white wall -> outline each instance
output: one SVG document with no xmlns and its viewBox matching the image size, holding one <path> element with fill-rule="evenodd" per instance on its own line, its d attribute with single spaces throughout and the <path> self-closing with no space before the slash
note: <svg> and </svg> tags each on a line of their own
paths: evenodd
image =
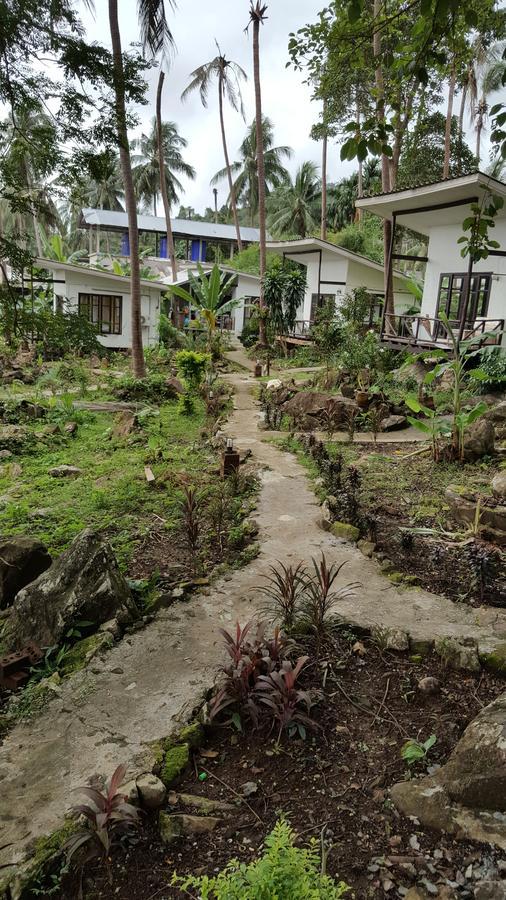
<svg viewBox="0 0 506 900">
<path fill-rule="evenodd" d="M 252 297 L 257 299 L 260 295 L 260 283 L 259 279 L 244 273 L 240 273 L 238 277 L 238 282 L 233 294 L 234 299 L 247 298 Z M 239 306 L 232 311 L 233 332 L 239 337 L 244 327 L 244 303 L 242 302 Z"/>
<path fill-rule="evenodd" d="M 383 270 L 378 270 L 357 261 L 350 261 L 348 271 L 347 292 L 359 287 L 365 287 L 369 290 L 384 295 L 384 274 Z M 394 302 L 395 311 L 399 313 L 413 305 L 414 298 L 405 288 L 403 279 L 394 275 L 393 278 Z"/>
<path fill-rule="evenodd" d="M 457 242 L 463 232 L 460 224 L 454 225 L 435 226 L 431 230 L 427 254 L 429 259 L 426 267 L 422 305 L 422 312 L 429 317 L 436 316 L 440 276 L 444 273 L 466 273 L 468 266 L 468 259 L 461 256 L 461 246 Z M 492 272 L 496 276 L 492 280 L 488 314 L 488 318 L 506 318 L 506 257 L 489 256 L 486 260 L 481 260 L 473 265 L 473 272 Z M 506 218 L 496 219 L 496 225 L 490 232 L 490 237 L 500 243 L 502 249 L 506 249 Z"/>
<path fill-rule="evenodd" d="M 58 270 L 54 273 L 56 279 L 65 279 L 65 285 L 55 285 L 55 292 L 64 294 L 68 308 L 77 312 L 79 293 L 95 293 L 122 297 L 122 332 L 118 335 L 98 335 L 98 340 L 106 347 L 114 349 L 130 349 L 132 344 L 132 325 L 130 295 L 127 284 L 119 280 L 117 286 L 108 278 L 93 274 L 83 268 L 83 272 L 71 272 L 63 270 Z M 158 322 L 160 311 L 160 288 L 141 286 L 141 315 L 145 316 L 142 332 L 144 347 L 158 343 Z"/>
</svg>

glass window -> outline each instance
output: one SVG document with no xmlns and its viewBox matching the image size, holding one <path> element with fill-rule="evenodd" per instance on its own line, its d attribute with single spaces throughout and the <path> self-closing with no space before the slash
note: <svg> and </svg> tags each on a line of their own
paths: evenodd
<svg viewBox="0 0 506 900">
<path fill-rule="evenodd" d="M 122 333 L 122 296 L 79 293 L 78 303 L 79 313 L 89 321 L 96 326 L 99 334 L 113 334 L 118 335 Z"/>
<path fill-rule="evenodd" d="M 471 275 L 458 273 L 441 274 L 439 288 L 438 315 L 443 311 L 451 322 L 459 323 L 463 315 L 466 314 L 466 322 L 471 325 L 478 316 L 487 317 L 492 277 L 491 273 L 476 273 Z M 466 305 L 468 310 L 463 310 Z"/>
</svg>

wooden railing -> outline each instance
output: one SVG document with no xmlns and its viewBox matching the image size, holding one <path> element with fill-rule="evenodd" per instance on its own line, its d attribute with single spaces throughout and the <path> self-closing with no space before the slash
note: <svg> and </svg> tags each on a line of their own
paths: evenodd
<svg viewBox="0 0 506 900">
<path fill-rule="evenodd" d="M 451 337 L 459 338 L 461 323 L 457 320 L 449 320 L 447 326 L 441 319 L 420 315 L 393 314 L 386 313 L 381 336 L 382 340 L 428 348 L 434 347 L 448 350 L 452 345 Z M 489 345 L 500 345 L 505 323 L 503 319 L 480 319 L 465 325 L 462 336 L 463 340 L 476 340 L 478 346 Z"/>
</svg>

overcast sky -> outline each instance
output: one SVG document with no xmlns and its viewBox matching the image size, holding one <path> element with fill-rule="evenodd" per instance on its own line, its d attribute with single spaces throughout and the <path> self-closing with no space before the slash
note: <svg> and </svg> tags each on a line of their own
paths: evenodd
<svg viewBox="0 0 506 900">
<path fill-rule="evenodd" d="M 194 182 L 183 179 L 186 193 L 181 199 L 182 204 L 202 211 L 214 203 L 210 179 L 224 164 L 218 114 L 217 89 L 211 94 L 207 110 L 202 107 L 198 93 L 181 104 L 180 95 L 188 83 L 190 72 L 216 55 L 215 37 L 225 56 L 239 63 L 249 76 L 242 90 L 247 123 L 254 119 L 254 88 L 252 74 L 252 39 L 244 31 L 248 18 L 249 0 L 179 0 L 177 9 L 169 14 L 170 24 L 176 41 L 177 51 L 164 86 L 163 118 L 177 122 L 180 133 L 189 141 L 185 157 L 195 168 L 197 176 Z M 264 112 L 274 122 L 276 143 L 291 146 L 295 154 L 287 167 L 293 172 L 303 160 L 311 159 L 320 164 L 321 146 L 310 139 L 309 132 L 319 113 L 318 103 L 310 102 L 310 90 L 303 82 L 303 75 L 286 68 L 288 34 L 314 19 L 325 4 L 322 0 L 269 0 L 268 18 L 261 30 L 261 66 Z M 124 47 L 139 39 L 136 16 L 136 0 L 120 0 L 120 24 Z M 95 18 L 83 15 L 89 38 L 107 43 L 108 35 L 107 0 L 96 0 Z M 246 128 L 241 116 L 228 107 L 226 111 L 226 129 L 231 159 L 235 159 Z M 352 171 L 353 164 L 340 164 L 338 147 L 334 144 L 330 148 L 328 177 L 330 181 Z M 153 70 L 147 74 L 150 82 L 148 107 L 141 107 L 138 112 L 144 123 L 148 122 L 154 111 L 157 71 Z M 218 194 L 218 204 L 225 203 L 228 191 L 224 182 Z"/>
<path fill-rule="evenodd" d="M 250 124 L 254 117 L 254 87 L 252 77 L 252 37 L 244 32 L 248 19 L 249 0 L 179 0 L 176 11 L 167 10 L 177 50 L 165 83 L 163 103 L 163 118 L 177 122 L 180 134 L 189 142 L 184 158 L 196 168 L 197 176 L 193 182 L 183 178 L 185 193 L 179 202 L 200 212 L 214 203 L 210 179 L 224 164 L 218 114 L 217 88 L 211 93 L 207 110 L 202 107 L 198 92 L 182 104 L 180 97 L 193 70 L 216 55 L 215 37 L 224 55 L 239 63 L 249 75 L 243 89 L 246 122 Z M 288 34 L 315 20 L 325 4 L 324 0 L 268 0 L 268 18 L 261 30 L 261 63 L 263 112 L 274 122 L 276 143 L 291 146 L 295 154 L 287 165 L 292 174 L 302 161 L 309 159 L 321 165 L 321 146 L 309 138 L 311 126 L 319 117 L 319 103 L 310 100 L 311 91 L 303 82 L 305 75 L 285 66 L 288 60 Z M 106 0 L 95 0 L 95 17 L 85 12 L 83 18 L 89 39 L 109 44 L 109 26 Z M 139 40 L 135 0 L 119 0 L 121 33 L 124 48 Z M 230 157 L 235 159 L 246 128 L 240 115 L 227 106 L 226 125 Z M 332 182 L 354 171 L 355 163 L 340 163 L 338 146 L 333 142 L 329 145 L 328 180 Z M 138 109 L 141 124 L 136 133 L 146 127 L 154 113 L 155 94 L 158 71 L 154 69 L 147 73 L 149 82 L 148 105 Z M 224 181 L 218 196 L 219 206 L 226 201 L 228 190 Z M 482 167 L 488 166 L 488 136 L 484 139 Z M 472 147 L 475 137 L 469 131 L 468 138 Z M 456 102 L 458 114 L 459 97 Z"/>
</svg>

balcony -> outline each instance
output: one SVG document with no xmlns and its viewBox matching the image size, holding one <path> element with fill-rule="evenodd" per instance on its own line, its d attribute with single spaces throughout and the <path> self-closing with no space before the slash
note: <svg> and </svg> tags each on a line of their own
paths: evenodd
<svg viewBox="0 0 506 900">
<path fill-rule="evenodd" d="M 385 316 L 381 334 L 381 341 L 394 347 L 403 346 L 424 350 L 439 349 L 451 351 L 453 347 L 452 337 L 457 340 L 473 340 L 477 348 L 484 346 L 500 346 L 505 323 L 505 319 L 495 319 L 479 318 L 472 322 L 466 323 L 461 334 L 461 322 L 457 320 L 450 320 L 446 326 L 441 319 L 420 315 L 392 314 L 388 312 Z"/>
</svg>

